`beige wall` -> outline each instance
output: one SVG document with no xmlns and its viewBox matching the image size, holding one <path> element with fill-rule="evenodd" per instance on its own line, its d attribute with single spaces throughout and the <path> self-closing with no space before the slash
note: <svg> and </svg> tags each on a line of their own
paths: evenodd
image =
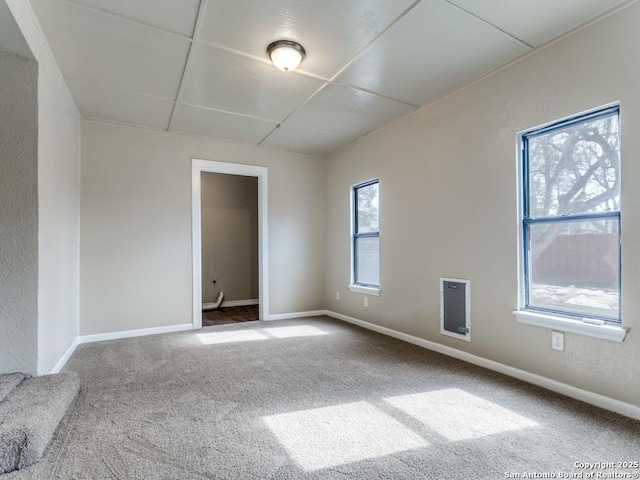
<svg viewBox="0 0 640 480">
<path fill-rule="evenodd" d="M 392 125 L 331 157 L 328 162 L 327 181 L 328 204 L 326 306 L 331 310 L 455 348 L 625 402 L 640 406 L 640 295 L 640 222 L 636 214 L 640 208 L 640 145 L 634 139 L 640 128 L 640 64 L 637 60 L 640 41 L 640 3 L 634 5 Z M 622 198 L 623 264 L 622 317 L 630 332 L 623 344 L 567 333 L 564 352 L 550 350 L 551 330 L 517 323 L 511 312 L 517 308 L 518 260 L 517 164 L 516 159 L 517 132 L 616 101 L 621 101 L 623 188 Z M 381 297 L 369 297 L 369 308 L 364 308 L 362 295 L 349 292 L 349 185 L 375 177 L 380 177 L 381 255 Z M 439 276 L 470 279 L 472 296 L 472 340 L 470 344 L 439 334 Z M 335 298 L 335 291 L 342 293 L 339 302 Z"/>
<path fill-rule="evenodd" d="M 39 254 L 38 258 L 39 278 L 38 315 L 38 374 L 50 373 L 79 335 L 79 265 L 80 159 L 80 123 L 79 114 L 64 82 L 48 57 L 43 53 L 39 62 L 38 102 L 39 120 L 38 148 Z"/>
<path fill-rule="evenodd" d="M 201 195 L 202 295 L 203 303 L 215 302 L 218 292 L 224 291 L 224 301 L 259 299 L 258 266 L 258 179 L 253 177 L 203 172 L 201 179 Z"/>
<path fill-rule="evenodd" d="M 151 131 L 86 121 L 82 121 L 81 284 L 80 291 L 81 335 L 95 334 L 192 323 L 191 186 L 191 158 L 263 166 L 268 168 L 268 237 L 270 314 L 282 314 L 319 309 L 323 307 L 325 188 L 325 162 L 320 158 L 265 149 L 211 139 Z"/>
</svg>

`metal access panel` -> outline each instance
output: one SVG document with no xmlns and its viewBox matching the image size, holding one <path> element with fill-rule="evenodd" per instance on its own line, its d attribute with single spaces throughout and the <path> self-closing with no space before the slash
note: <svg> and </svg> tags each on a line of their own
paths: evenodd
<svg viewBox="0 0 640 480">
<path fill-rule="evenodd" d="M 441 304 L 440 321 L 442 334 L 470 342 L 470 280 L 448 278 L 440 277 L 440 294 Z"/>
</svg>

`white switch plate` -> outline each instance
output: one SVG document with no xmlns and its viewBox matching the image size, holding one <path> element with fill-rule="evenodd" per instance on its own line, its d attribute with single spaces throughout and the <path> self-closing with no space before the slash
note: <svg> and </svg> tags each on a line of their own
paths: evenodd
<svg viewBox="0 0 640 480">
<path fill-rule="evenodd" d="M 336 300 L 340 300 L 340 294 L 337 290 L 336 295 Z"/>
<path fill-rule="evenodd" d="M 364 307 L 368 307 L 368 297 L 364 297 Z"/>
<path fill-rule="evenodd" d="M 564 333 L 555 331 L 552 331 L 552 349 L 560 351 L 564 351 Z"/>
</svg>

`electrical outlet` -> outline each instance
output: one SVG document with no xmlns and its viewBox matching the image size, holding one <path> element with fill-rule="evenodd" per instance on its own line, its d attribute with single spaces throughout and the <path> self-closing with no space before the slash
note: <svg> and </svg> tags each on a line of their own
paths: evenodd
<svg viewBox="0 0 640 480">
<path fill-rule="evenodd" d="M 560 351 L 564 351 L 564 333 L 555 331 L 552 331 L 552 349 Z"/>
<path fill-rule="evenodd" d="M 368 307 L 368 297 L 365 296 L 364 299 L 363 304 L 364 302 L 364 307 Z"/>
<path fill-rule="evenodd" d="M 340 300 L 340 293 L 341 292 L 337 291 L 335 296 L 336 300 Z"/>
</svg>

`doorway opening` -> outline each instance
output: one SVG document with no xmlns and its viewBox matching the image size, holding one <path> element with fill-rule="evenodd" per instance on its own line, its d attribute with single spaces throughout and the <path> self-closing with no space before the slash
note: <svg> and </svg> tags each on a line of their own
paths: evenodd
<svg viewBox="0 0 640 480">
<path fill-rule="evenodd" d="M 258 304 L 258 319 L 263 320 L 268 319 L 267 224 L 267 168 L 255 166 L 192 159 L 192 233 L 193 267 L 193 328 L 201 328 L 203 324 L 203 302 L 210 306 L 220 299 L 220 292 L 227 288 L 236 295 L 244 288 L 243 296 L 256 291 L 255 282 L 257 280 Z M 254 234 L 257 223 L 257 259 L 248 258 L 239 263 L 234 264 L 230 258 L 225 258 L 223 252 L 211 252 L 212 242 L 222 248 L 229 238 L 206 239 L 208 231 L 213 228 L 203 223 L 203 200 L 210 199 L 210 192 L 207 192 L 207 183 L 203 184 L 203 176 L 209 173 L 220 174 L 205 178 L 205 182 L 220 180 L 220 175 L 229 175 L 229 181 L 237 180 L 234 188 L 245 188 L 240 186 L 245 185 L 248 189 L 253 180 L 245 177 L 254 177 L 253 185 L 257 184 L 257 222 L 254 216 L 253 223 Z M 233 280 L 235 273 L 232 269 L 236 266 L 248 273 L 256 268 L 257 263 L 257 278 L 252 285 L 239 286 L 237 281 Z M 256 299 L 249 298 L 236 301 L 221 302 L 226 306 L 251 308 Z M 247 237 L 252 235 L 250 225 Z M 204 245 L 205 251 L 203 256 L 203 241 L 209 244 Z M 244 239 L 245 243 L 250 240 Z"/>
</svg>

